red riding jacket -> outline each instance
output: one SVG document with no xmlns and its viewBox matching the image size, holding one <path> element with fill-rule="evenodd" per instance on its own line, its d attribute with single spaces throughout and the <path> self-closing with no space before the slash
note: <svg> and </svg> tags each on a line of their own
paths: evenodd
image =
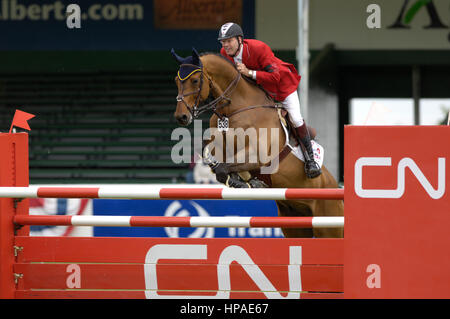
<svg viewBox="0 0 450 319">
<path fill-rule="evenodd" d="M 260 85 L 274 98 L 279 101 L 283 101 L 286 97 L 296 90 L 299 84 L 301 78 L 293 65 L 282 61 L 276 57 L 268 45 L 261 41 L 253 39 L 245 39 L 243 44 L 242 63 L 250 70 L 256 70 L 256 82 Z M 226 54 L 225 50 L 222 47 L 221 54 L 232 62 L 234 63 L 234 59 Z"/>
</svg>

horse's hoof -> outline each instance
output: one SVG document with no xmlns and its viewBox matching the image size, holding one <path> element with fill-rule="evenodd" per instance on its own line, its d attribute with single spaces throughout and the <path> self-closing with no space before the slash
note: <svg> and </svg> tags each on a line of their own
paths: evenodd
<svg viewBox="0 0 450 319">
<path fill-rule="evenodd" d="M 256 178 L 253 178 L 248 181 L 249 185 L 250 183 L 251 188 L 268 188 L 269 186 L 264 182 Z"/>
<path fill-rule="evenodd" d="M 250 184 L 243 181 L 240 178 L 237 174 L 233 173 L 231 173 L 228 177 L 225 183 L 226 186 L 233 188 L 251 188 Z"/>
<path fill-rule="evenodd" d="M 231 188 L 251 188 L 250 184 L 240 181 L 232 180 L 234 179 L 230 179 L 226 182 L 226 186 L 230 187 Z"/>
</svg>

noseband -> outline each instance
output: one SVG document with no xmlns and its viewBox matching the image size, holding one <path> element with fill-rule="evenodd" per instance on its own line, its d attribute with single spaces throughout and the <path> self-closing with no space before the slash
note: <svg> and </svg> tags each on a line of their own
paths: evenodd
<svg viewBox="0 0 450 319">
<path fill-rule="evenodd" d="M 195 120 L 200 114 L 210 110 L 214 112 L 218 117 L 222 119 L 223 115 L 217 112 L 218 104 L 223 101 L 226 102 L 220 106 L 220 108 L 224 107 L 230 104 L 232 100 L 228 97 L 236 87 L 242 75 L 238 72 L 237 76 L 233 80 L 223 92 L 220 96 L 216 98 L 212 101 L 207 104 L 199 105 L 200 101 L 201 93 L 205 75 L 209 82 L 210 92 L 211 96 L 211 90 L 213 87 L 213 81 L 208 75 L 204 73 L 203 68 L 196 65 L 188 64 L 181 64 L 180 68 L 184 66 L 189 67 L 193 67 L 197 68 L 182 80 L 178 71 L 178 77 L 180 81 L 181 89 L 181 93 L 177 95 L 176 100 L 183 103 L 189 111 Z M 195 73 L 200 72 L 200 80 L 198 88 L 192 92 L 184 93 L 183 82 Z M 192 107 L 183 99 L 187 96 L 193 95 L 197 94 L 194 105 Z"/>
</svg>

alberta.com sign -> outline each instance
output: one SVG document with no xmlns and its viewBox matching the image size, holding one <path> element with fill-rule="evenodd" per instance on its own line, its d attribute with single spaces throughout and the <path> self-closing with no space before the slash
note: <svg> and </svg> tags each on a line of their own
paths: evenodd
<svg viewBox="0 0 450 319">
<path fill-rule="evenodd" d="M 26 1 L 20 2 L 16 0 L 1 0 L 0 13 L 0 21 L 44 21 L 53 20 L 62 21 L 66 19 L 66 8 L 71 3 L 65 3 L 61 1 L 57 1 L 46 3 L 30 3 Z M 103 20 L 107 21 L 114 20 L 142 20 L 144 17 L 144 9 L 142 4 L 130 3 L 125 3 L 121 4 L 115 3 L 91 3 L 87 7 L 83 7 L 83 2 L 79 3 L 82 11 L 81 18 L 84 20 L 94 20 L 92 21 Z"/>
<path fill-rule="evenodd" d="M 151 1 L 147 0 L 0 0 L 0 51 L 50 51 L 54 50 L 71 51 L 106 51 L 110 50 L 137 51 L 151 50 L 166 51 L 175 46 L 180 49 L 189 49 L 199 46 L 205 50 L 217 50 L 217 28 L 211 23 L 229 18 L 220 8 L 229 9 L 231 2 L 240 2 L 236 0 L 155 0 Z M 245 1 L 238 11 L 247 18 L 242 23 L 248 37 L 254 37 L 254 0 Z M 193 24 L 189 22 L 202 20 L 201 24 Z M 212 21 L 203 17 L 215 17 Z M 17 55 L 11 59 L 21 59 Z M 228 12 L 234 12 L 231 8 Z"/>
</svg>

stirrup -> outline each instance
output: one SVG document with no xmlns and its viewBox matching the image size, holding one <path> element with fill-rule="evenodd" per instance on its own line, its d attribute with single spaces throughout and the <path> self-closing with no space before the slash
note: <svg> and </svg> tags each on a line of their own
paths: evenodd
<svg viewBox="0 0 450 319">
<path fill-rule="evenodd" d="M 305 166 L 304 164 L 305 172 L 306 176 L 309 178 L 315 178 L 321 175 L 322 173 L 320 166 L 313 160 L 307 160 L 309 161 L 305 161 Z"/>
</svg>

